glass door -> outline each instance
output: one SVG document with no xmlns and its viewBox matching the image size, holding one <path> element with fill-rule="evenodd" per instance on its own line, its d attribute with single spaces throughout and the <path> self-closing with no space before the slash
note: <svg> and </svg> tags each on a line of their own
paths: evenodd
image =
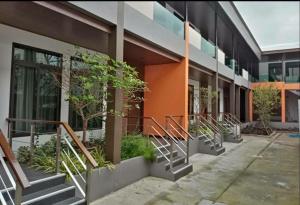
<svg viewBox="0 0 300 205">
<path fill-rule="evenodd" d="M 54 74 L 60 75 L 61 71 L 61 55 L 57 54 L 50 54 L 46 51 L 16 44 L 14 44 L 14 55 L 12 67 L 11 99 L 10 108 L 10 118 L 23 119 L 46 120 L 52 120 L 57 121 L 60 117 L 60 101 L 61 91 L 56 79 L 54 79 Z M 18 135 L 28 134 L 30 131 L 30 124 L 22 122 L 15 123 L 13 128 Z M 39 126 L 39 132 L 52 132 L 56 128 L 52 125 L 46 125 L 44 126 Z"/>
</svg>

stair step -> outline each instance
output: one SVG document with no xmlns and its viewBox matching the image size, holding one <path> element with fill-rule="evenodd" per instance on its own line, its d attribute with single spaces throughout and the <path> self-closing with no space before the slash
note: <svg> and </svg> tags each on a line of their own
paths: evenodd
<svg viewBox="0 0 300 205">
<path fill-rule="evenodd" d="M 174 178 L 172 179 L 176 180 L 184 176 L 193 171 L 193 165 L 191 164 L 182 164 L 176 167 L 174 167 L 173 171 L 172 169 L 173 176 Z"/>
<path fill-rule="evenodd" d="M 51 187 L 52 187 L 66 183 L 65 182 L 66 174 L 58 174 L 53 176 L 52 176 L 30 182 L 31 186 L 23 190 L 23 195 L 27 195 L 32 193 L 46 189 L 48 189 Z M 12 198 L 16 197 L 15 196 L 15 190 L 11 189 L 9 192 Z M 9 199 L 7 193 L 3 190 L 2 189 L 2 193 L 5 199 L 7 200 Z"/>
<path fill-rule="evenodd" d="M 216 150 L 216 154 L 219 155 L 225 152 L 225 147 L 222 147 Z"/>
<path fill-rule="evenodd" d="M 85 199 L 80 198 L 76 197 L 72 197 L 54 204 L 52 205 L 85 205 L 86 203 Z"/>
<path fill-rule="evenodd" d="M 180 165 L 184 163 L 185 161 L 185 157 L 181 156 L 178 156 L 174 159 L 173 164 L 173 168 L 175 168 L 175 167 Z M 170 169 L 170 163 L 166 163 L 168 164 L 165 164 L 165 169 L 168 170 Z"/>
<path fill-rule="evenodd" d="M 157 162 L 161 162 L 166 160 L 164 156 L 160 153 L 158 154 L 161 154 L 157 156 L 156 159 Z M 178 151 L 176 150 L 174 150 L 173 153 L 173 157 L 176 157 L 178 155 Z M 169 151 L 168 153 L 164 155 L 168 158 L 170 158 L 170 152 Z"/>
<path fill-rule="evenodd" d="M 75 186 L 72 186 L 64 184 L 62 184 L 46 189 L 23 196 L 23 200 L 22 205 L 28 205 L 26 204 L 35 205 L 47 205 L 55 203 L 75 196 Z"/>
</svg>

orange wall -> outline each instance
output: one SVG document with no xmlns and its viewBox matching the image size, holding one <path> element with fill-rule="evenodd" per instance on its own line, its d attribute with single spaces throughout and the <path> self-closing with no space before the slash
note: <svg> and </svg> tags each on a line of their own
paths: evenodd
<svg viewBox="0 0 300 205">
<path fill-rule="evenodd" d="M 187 117 L 188 107 L 187 103 L 188 83 L 186 63 L 185 59 L 180 63 L 173 63 L 169 64 L 153 65 L 145 66 L 145 80 L 150 91 L 144 93 L 145 102 L 144 100 L 144 117 L 154 117 L 157 121 L 163 125 L 165 125 L 165 116 L 172 115 L 181 115 L 186 116 L 183 121 L 183 126 L 187 129 Z"/>
<path fill-rule="evenodd" d="M 175 63 L 155 65 L 146 65 L 144 72 L 145 81 L 150 91 L 144 93 L 145 102 L 144 100 L 144 117 L 154 117 L 157 121 L 163 125 L 165 125 L 165 116 L 172 115 L 180 115 L 184 116 L 183 118 L 182 125 L 187 131 L 188 125 L 188 90 L 189 52 L 189 26 L 187 22 L 185 25 L 185 56 L 180 63 Z"/>
</svg>

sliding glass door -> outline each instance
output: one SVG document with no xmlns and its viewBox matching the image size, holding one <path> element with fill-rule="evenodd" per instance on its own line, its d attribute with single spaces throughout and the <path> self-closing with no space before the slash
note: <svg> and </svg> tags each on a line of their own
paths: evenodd
<svg viewBox="0 0 300 205">
<path fill-rule="evenodd" d="M 24 119 L 49 120 L 59 120 L 60 112 L 60 98 L 61 92 L 56 79 L 58 80 L 61 72 L 62 56 L 58 54 L 17 44 L 14 44 L 13 49 L 12 77 L 11 92 L 10 115 L 11 118 Z M 28 133 L 30 130 L 30 123 L 22 123 L 20 122 L 15 124 L 14 129 L 18 133 Z M 39 132 L 52 132 L 56 127 L 48 125 L 46 126 L 39 126 Z M 53 78 L 55 74 L 57 77 Z"/>
</svg>

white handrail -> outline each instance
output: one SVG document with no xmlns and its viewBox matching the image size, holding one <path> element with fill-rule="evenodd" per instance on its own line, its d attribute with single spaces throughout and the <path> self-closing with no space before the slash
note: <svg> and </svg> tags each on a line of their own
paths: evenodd
<svg viewBox="0 0 300 205">
<path fill-rule="evenodd" d="M 85 199 L 86 195 L 85 193 L 74 176 L 64 161 L 62 161 L 62 163 L 66 170 L 69 174 L 71 178 L 79 190 L 80 192 L 83 196 Z"/>
<path fill-rule="evenodd" d="M 86 166 L 80 157 L 74 149 L 67 138 L 64 136 L 64 140 L 68 143 L 67 144 L 76 157 L 79 161 L 85 170 L 87 170 L 87 167 Z"/>
<path fill-rule="evenodd" d="M 15 204 L 11 196 L 5 183 L 1 175 L 0 174 L 0 179 L 2 184 L 3 184 L 5 191 L 7 194 L 9 198 L 13 205 L 15 205 Z M 1 195 L 3 198 L 2 194 L 1 192 Z M 6 205 L 6 202 L 5 203 Z"/>
<path fill-rule="evenodd" d="M 79 176 L 80 176 L 83 182 L 86 183 L 85 179 L 83 177 L 73 162 L 70 157 L 66 152 L 64 149 L 62 150 L 63 152 L 67 158 L 71 163 L 74 168 Z"/>
<path fill-rule="evenodd" d="M 3 157 L 0 152 L 0 160 L 4 169 L 6 174 L 7 174 L 8 177 L 10 182 L 14 189 L 16 189 L 16 183 L 7 166 L 3 159 Z"/>
</svg>

